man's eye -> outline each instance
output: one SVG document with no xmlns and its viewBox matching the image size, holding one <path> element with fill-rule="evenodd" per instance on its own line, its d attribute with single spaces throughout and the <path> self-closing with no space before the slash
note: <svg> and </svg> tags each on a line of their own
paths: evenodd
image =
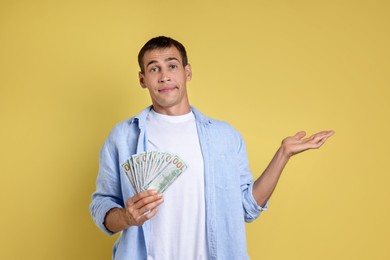
<svg viewBox="0 0 390 260">
<path fill-rule="evenodd" d="M 152 72 L 158 72 L 158 68 L 154 67 L 149 70 Z"/>
<path fill-rule="evenodd" d="M 176 69 L 177 67 L 177 65 L 170 65 L 171 70 L 172 69 Z"/>
</svg>

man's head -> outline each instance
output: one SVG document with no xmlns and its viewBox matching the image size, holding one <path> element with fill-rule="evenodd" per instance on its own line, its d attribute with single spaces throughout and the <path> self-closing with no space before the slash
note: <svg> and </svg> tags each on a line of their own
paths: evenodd
<svg viewBox="0 0 390 260">
<path fill-rule="evenodd" d="M 140 69 L 141 73 L 144 73 L 145 68 L 144 65 L 145 65 L 143 59 L 146 52 L 157 49 L 164 49 L 172 47 L 175 47 L 179 52 L 181 57 L 181 61 L 184 68 L 188 64 L 188 60 L 185 48 L 181 43 L 171 38 L 163 36 L 159 36 L 149 40 L 141 49 L 138 55 L 138 62 Z"/>
<path fill-rule="evenodd" d="M 159 113 L 170 115 L 181 115 L 190 112 L 190 107 L 187 94 L 186 83 L 191 80 L 192 76 L 191 66 L 188 63 L 185 49 L 183 45 L 176 41 L 170 38 L 161 36 L 154 38 L 147 42 L 140 52 L 138 57 L 141 70 L 139 73 L 139 81 L 142 88 L 148 89 L 149 93 L 151 97 L 154 110 Z"/>
</svg>

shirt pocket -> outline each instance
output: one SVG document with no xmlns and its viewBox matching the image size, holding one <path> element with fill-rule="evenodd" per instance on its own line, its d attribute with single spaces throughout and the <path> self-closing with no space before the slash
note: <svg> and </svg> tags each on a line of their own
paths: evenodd
<svg viewBox="0 0 390 260">
<path fill-rule="evenodd" d="M 215 173 L 216 179 L 215 177 L 216 187 L 217 187 L 224 190 L 230 190 L 234 188 L 235 187 L 239 187 L 240 183 L 239 185 L 238 178 L 239 174 L 237 170 L 237 164 L 232 156 L 229 156 L 225 154 L 221 154 L 217 156 L 215 164 Z"/>
</svg>

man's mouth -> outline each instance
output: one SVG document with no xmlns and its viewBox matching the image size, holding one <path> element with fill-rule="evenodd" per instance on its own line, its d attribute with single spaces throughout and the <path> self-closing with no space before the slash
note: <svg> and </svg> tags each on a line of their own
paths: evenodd
<svg viewBox="0 0 390 260">
<path fill-rule="evenodd" d="M 158 89 L 158 92 L 163 93 L 171 91 L 176 89 L 176 87 L 172 86 L 166 86 L 168 87 L 163 87 Z"/>
</svg>

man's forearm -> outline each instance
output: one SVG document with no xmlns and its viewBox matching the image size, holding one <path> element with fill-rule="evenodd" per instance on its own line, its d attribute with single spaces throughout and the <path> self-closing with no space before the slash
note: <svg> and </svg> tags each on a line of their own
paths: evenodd
<svg viewBox="0 0 390 260">
<path fill-rule="evenodd" d="M 289 159 L 294 155 L 310 149 L 318 149 L 325 143 L 327 139 L 334 134 L 334 131 L 330 131 L 322 131 L 307 138 L 304 138 L 306 134 L 304 131 L 299 132 L 292 136 L 283 139 L 281 147 L 280 147 L 262 175 L 255 181 L 253 189 L 253 195 L 259 206 L 263 206 L 272 194 L 276 186 L 280 176 Z"/>
<path fill-rule="evenodd" d="M 127 209 L 121 208 L 114 208 L 107 212 L 104 223 L 105 227 L 112 232 L 116 233 L 121 231 L 124 230 L 130 226 L 127 224 L 123 215 L 126 214 L 125 211 Z"/>
<path fill-rule="evenodd" d="M 259 178 L 255 182 L 253 188 L 253 195 L 258 205 L 263 207 L 272 194 L 276 186 L 282 172 L 290 157 L 284 153 L 283 148 L 284 147 L 280 147 L 269 164 L 265 170 Z"/>
</svg>

